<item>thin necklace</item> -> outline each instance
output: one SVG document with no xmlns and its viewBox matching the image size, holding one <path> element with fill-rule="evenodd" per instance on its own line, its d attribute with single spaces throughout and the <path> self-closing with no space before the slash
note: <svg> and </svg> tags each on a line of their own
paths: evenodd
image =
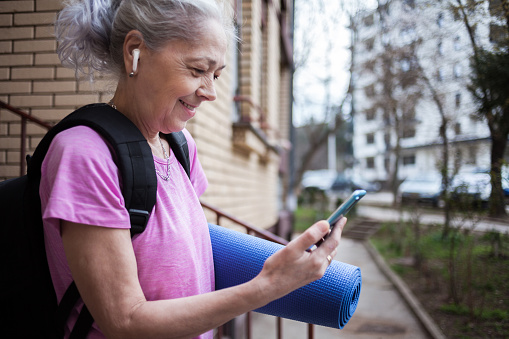
<svg viewBox="0 0 509 339">
<path fill-rule="evenodd" d="M 166 162 L 166 175 L 163 175 L 156 167 L 156 172 L 164 181 L 168 181 L 170 176 L 169 174 L 170 172 L 170 159 L 167 153 L 159 134 L 158 133 L 158 137 Z M 114 103 L 111 99 L 108 103 L 112 108 L 117 109 L 116 105 Z"/>
<path fill-rule="evenodd" d="M 159 134 L 158 135 L 158 136 L 163 152 L 166 162 L 166 175 L 164 175 L 159 171 L 158 171 L 156 167 L 156 172 L 164 181 L 168 181 L 170 177 L 170 159 L 167 153 Z"/>
<path fill-rule="evenodd" d="M 117 108 L 113 101 L 114 100 L 110 100 L 108 103 L 110 106 L 116 110 Z"/>
</svg>

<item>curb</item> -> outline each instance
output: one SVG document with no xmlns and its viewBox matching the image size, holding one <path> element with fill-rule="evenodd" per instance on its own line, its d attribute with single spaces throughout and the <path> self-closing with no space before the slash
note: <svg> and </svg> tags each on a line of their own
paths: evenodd
<svg viewBox="0 0 509 339">
<path fill-rule="evenodd" d="M 427 332 L 435 339 L 448 339 L 425 310 L 422 305 L 413 294 L 405 282 L 398 276 L 397 276 L 387 264 L 383 258 L 375 248 L 367 241 L 362 241 L 362 243 L 369 253 L 378 267 L 396 288 L 400 294 L 404 299 Z"/>
</svg>

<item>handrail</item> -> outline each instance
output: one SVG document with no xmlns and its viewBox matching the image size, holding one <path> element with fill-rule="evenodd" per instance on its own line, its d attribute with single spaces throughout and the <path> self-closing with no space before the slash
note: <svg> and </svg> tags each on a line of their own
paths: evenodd
<svg viewBox="0 0 509 339">
<path fill-rule="evenodd" d="M 53 127 L 51 124 L 37 118 L 25 112 L 21 111 L 21 110 L 10 105 L 0 100 L 0 107 L 8 110 L 34 123 L 49 130 Z"/>
<path fill-rule="evenodd" d="M 201 205 L 209 210 L 210 210 L 216 214 L 216 224 L 220 225 L 221 218 L 225 218 L 245 228 L 248 234 L 253 234 L 261 238 L 280 244 L 285 245 L 289 244 L 287 240 L 272 233 L 268 231 L 249 224 L 209 204 L 201 201 Z"/>
<path fill-rule="evenodd" d="M 288 244 L 287 240 L 276 235 L 270 232 L 260 228 L 256 227 L 245 222 L 225 212 L 220 210 L 205 202 L 201 201 L 201 206 L 215 213 L 216 215 L 216 224 L 219 225 L 222 218 L 228 219 L 236 224 L 245 228 L 248 234 L 253 234 L 260 237 L 270 241 L 284 245 Z M 251 338 L 251 319 L 250 312 L 248 312 L 246 322 L 246 338 L 249 339 Z M 282 322 L 280 317 L 277 317 L 277 338 L 280 339 L 282 338 Z M 308 323 L 308 339 L 314 339 L 314 325 Z M 218 330 L 218 335 L 219 339 L 222 339 L 223 333 L 222 326 Z"/>
<path fill-rule="evenodd" d="M 26 170 L 25 158 L 26 156 L 26 140 L 27 134 L 26 130 L 27 122 L 28 121 L 32 122 L 48 130 L 52 128 L 52 125 L 48 123 L 26 113 L 17 108 L 14 107 L 0 100 L 0 108 L 4 108 L 17 115 L 21 117 L 21 121 L 20 154 L 20 176 L 24 175 Z"/>
</svg>

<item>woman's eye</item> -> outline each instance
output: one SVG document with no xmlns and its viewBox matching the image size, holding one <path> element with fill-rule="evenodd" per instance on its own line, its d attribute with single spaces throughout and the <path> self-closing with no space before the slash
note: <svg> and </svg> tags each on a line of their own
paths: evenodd
<svg viewBox="0 0 509 339">
<path fill-rule="evenodd" d="M 218 75 L 214 75 L 213 79 L 216 80 L 220 77 Z"/>
<path fill-rule="evenodd" d="M 203 74 L 207 72 L 206 71 L 201 69 L 195 68 L 194 71 L 199 74 Z"/>
</svg>

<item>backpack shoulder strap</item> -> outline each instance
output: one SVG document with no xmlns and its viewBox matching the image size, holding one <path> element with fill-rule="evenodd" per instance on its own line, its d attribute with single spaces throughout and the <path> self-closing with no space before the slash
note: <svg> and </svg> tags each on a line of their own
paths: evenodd
<svg viewBox="0 0 509 339">
<path fill-rule="evenodd" d="M 189 149 L 186 138 L 183 132 L 179 131 L 180 132 L 175 132 L 168 134 L 164 134 L 169 144 L 177 159 L 180 163 L 186 172 L 187 175 L 190 179 L 190 166 Z"/>
<path fill-rule="evenodd" d="M 123 114 L 106 104 L 92 104 L 81 108 L 68 115 L 47 133 L 37 148 L 28 166 L 28 175 L 40 179 L 42 162 L 55 135 L 64 130 L 79 125 L 87 126 L 95 130 L 109 142 L 115 151 L 117 163 L 122 177 L 123 186 L 122 191 L 127 209 L 130 215 L 131 227 L 131 235 L 143 232 L 156 200 L 157 181 L 152 153 L 146 139 L 135 125 Z"/>
</svg>

